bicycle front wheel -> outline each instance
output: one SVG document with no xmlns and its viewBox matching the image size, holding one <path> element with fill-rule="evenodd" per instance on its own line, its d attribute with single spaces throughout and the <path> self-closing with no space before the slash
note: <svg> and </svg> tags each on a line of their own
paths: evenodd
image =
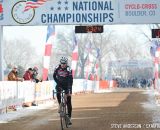
<svg viewBox="0 0 160 130">
<path fill-rule="evenodd" d="M 65 113 L 64 106 L 61 102 L 60 107 L 60 118 L 61 126 L 61 130 L 64 130 L 65 122 Z"/>
<path fill-rule="evenodd" d="M 65 122 L 65 117 L 63 116 L 60 117 L 61 125 L 61 130 L 64 130 Z"/>
<path fill-rule="evenodd" d="M 64 115 L 66 128 L 70 127 L 69 126 L 68 123 L 69 125 L 69 118 L 67 114 L 67 106 L 65 104 L 64 111 Z"/>
</svg>

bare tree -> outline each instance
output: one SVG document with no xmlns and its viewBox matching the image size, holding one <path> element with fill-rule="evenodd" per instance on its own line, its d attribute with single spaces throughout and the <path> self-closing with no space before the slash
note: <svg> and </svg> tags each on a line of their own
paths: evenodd
<svg viewBox="0 0 160 130">
<path fill-rule="evenodd" d="M 85 77 L 85 69 L 87 61 L 88 56 L 89 52 L 90 54 L 94 59 L 93 63 L 91 64 L 95 64 L 93 66 L 92 72 L 94 72 L 94 69 L 97 62 L 98 62 L 99 66 L 99 72 L 100 78 L 104 78 L 104 74 L 106 70 L 106 66 L 108 61 L 112 59 L 118 60 L 116 59 L 125 59 L 123 58 L 130 59 L 134 59 L 142 57 L 144 52 L 144 51 L 141 50 L 145 50 L 146 53 L 147 51 L 142 46 L 142 44 L 145 45 L 147 40 L 143 41 L 141 41 L 145 43 L 141 43 L 138 41 L 139 35 L 138 38 L 134 35 L 127 35 L 127 37 L 118 37 L 118 35 L 112 29 L 108 29 L 108 28 L 101 34 L 84 33 L 82 34 L 74 34 L 73 30 L 73 26 L 71 30 L 66 33 L 66 32 L 62 31 L 58 32 L 57 37 L 57 44 L 54 48 L 54 52 L 52 60 L 57 58 L 63 55 L 66 55 L 70 60 L 71 62 L 72 50 L 73 52 L 74 35 L 76 35 L 76 37 L 78 44 L 79 52 L 78 67 L 76 68 L 80 68 L 80 72 L 76 74 L 76 77 L 83 78 Z M 91 42 L 90 53 L 86 46 L 90 42 Z M 97 59 L 97 50 L 99 50 L 99 56 Z"/>
<path fill-rule="evenodd" d="M 57 35 L 57 46 L 54 48 L 54 52 L 53 56 L 57 55 L 57 58 L 56 59 L 61 57 L 59 56 L 64 56 L 64 55 L 68 57 L 71 63 L 72 53 L 74 46 L 75 39 L 73 38 L 76 38 L 76 41 L 78 45 L 78 54 L 79 56 L 77 68 L 80 67 L 81 69 L 82 70 L 78 73 L 77 74 L 78 69 L 76 69 L 76 73 L 75 76 L 80 78 L 84 78 L 85 77 L 84 73 L 84 69 L 87 59 L 88 50 L 86 48 L 86 44 L 88 44 L 89 40 L 88 34 L 76 34 L 72 31 L 67 33 L 61 32 L 60 31 Z"/>
<path fill-rule="evenodd" d="M 135 37 L 132 36 L 132 37 L 128 35 L 129 36 L 125 38 L 127 39 L 119 39 L 118 42 L 115 43 L 113 47 L 112 45 L 112 48 L 113 52 L 112 52 L 116 58 L 117 59 L 128 59 L 126 60 L 132 59 L 136 59 L 143 56 L 142 46 Z"/>
<path fill-rule="evenodd" d="M 110 44 L 113 37 L 113 32 L 115 31 L 109 30 L 105 32 L 101 34 L 102 33 L 98 34 L 91 34 L 93 35 L 92 38 L 93 38 L 92 41 L 94 46 L 93 50 L 94 48 L 94 53 L 91 54 L 95 57 L 95 60 L 93 68 L 95 68 L 96 63 L 98 63 L 99 67 L 99 76 L 101 80 L 102 78 L 103 80 L 105 71 L 106 67 L 106 64 L 108 60 L 109 57 L 108 56 L 111 51 L 112 51 L 112 47 L 111 47 L 112 45 Z"/>
<path fill-rule="evenodd" d="M 6 64 L 9 65 L 23 66 L 23 68 L 29 67 L 34 65 L 35 64 L 36 64 L 39 59 L 36 53 L 35 49 L 27 39 L 16 39 L 12 41 L 10 40 L 4 40 L 4 59 Z"/>
</svg>

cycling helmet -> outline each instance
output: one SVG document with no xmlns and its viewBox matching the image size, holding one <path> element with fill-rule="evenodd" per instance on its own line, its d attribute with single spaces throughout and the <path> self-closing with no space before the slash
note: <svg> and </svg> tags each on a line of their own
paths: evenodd
<svg viewBox="0 0 160 130">
<path fill-rule="evenodd" d="M 60 63 L 63 64 L 67 64 L 68 63 L 68 59 L 65 57 L 63 57 L 60 59 Z"/>
</svg>

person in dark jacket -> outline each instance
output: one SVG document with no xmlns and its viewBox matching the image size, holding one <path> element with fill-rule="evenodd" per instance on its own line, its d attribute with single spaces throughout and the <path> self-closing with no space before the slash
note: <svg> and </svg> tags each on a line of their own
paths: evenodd
<svg viewBox="0 0 160 130">
<path fill-rule="evenodd" d="M 72 105 L 71 100 L 72 88 L 73 80 L 72 71 L 70 67 L 68 65 L 68 59 L 64 57 L 63 56 L 60 60 L 60 64 L 55 68 L 53 75 L 53 77 L 56 83 L 57 83 L 56 88 L 57 94 L 57 98 L 59 105 L 61 102 L 61 96 L 60 92 L 63 90 L 65 90 L 65 94 L 67 95 L 67 103 L 68 115 L 71 120 L 72 110 Z M 72 124 L 70 119 L 69 125 L 71 125 Z"/>
</svg>

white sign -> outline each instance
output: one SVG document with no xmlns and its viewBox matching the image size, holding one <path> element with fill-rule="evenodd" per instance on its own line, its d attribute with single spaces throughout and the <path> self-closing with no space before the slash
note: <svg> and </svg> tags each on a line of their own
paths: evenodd
<svg viewBox="0 0 160 130">
<path fill-rule="evenodd" d="M 10 1 L 4 1 L 2 2 L 3 8 L 3 18 L 0 22 L 1 25 L 37 25 L 58 24 L 109 24 L 114 23 L 117 21 L 118 17 L 117 0 L 105 0 L 101 1 L 93 0 L 31 0 L 25 1 L 21 0 L 14 0 Z"/>
<path fill-rule="evenodd" d="M 111 67 L 119 68 L 123 67 L 138 68 L 152 68 L 154 66 L 152 60 L 121 60 L 117 61 L 111 61 L 110 64 Z"/>
<path fill-rule="evenodd" d="M 160 0 L 9 0 L 0 0 L 0 25 L 40 25 L 57 24 L 86 25 L 94 25 L 111 24 L 115 24 L 128 23 L 126 24 L 135 23 L 160 23 Z"/>
</svg>

